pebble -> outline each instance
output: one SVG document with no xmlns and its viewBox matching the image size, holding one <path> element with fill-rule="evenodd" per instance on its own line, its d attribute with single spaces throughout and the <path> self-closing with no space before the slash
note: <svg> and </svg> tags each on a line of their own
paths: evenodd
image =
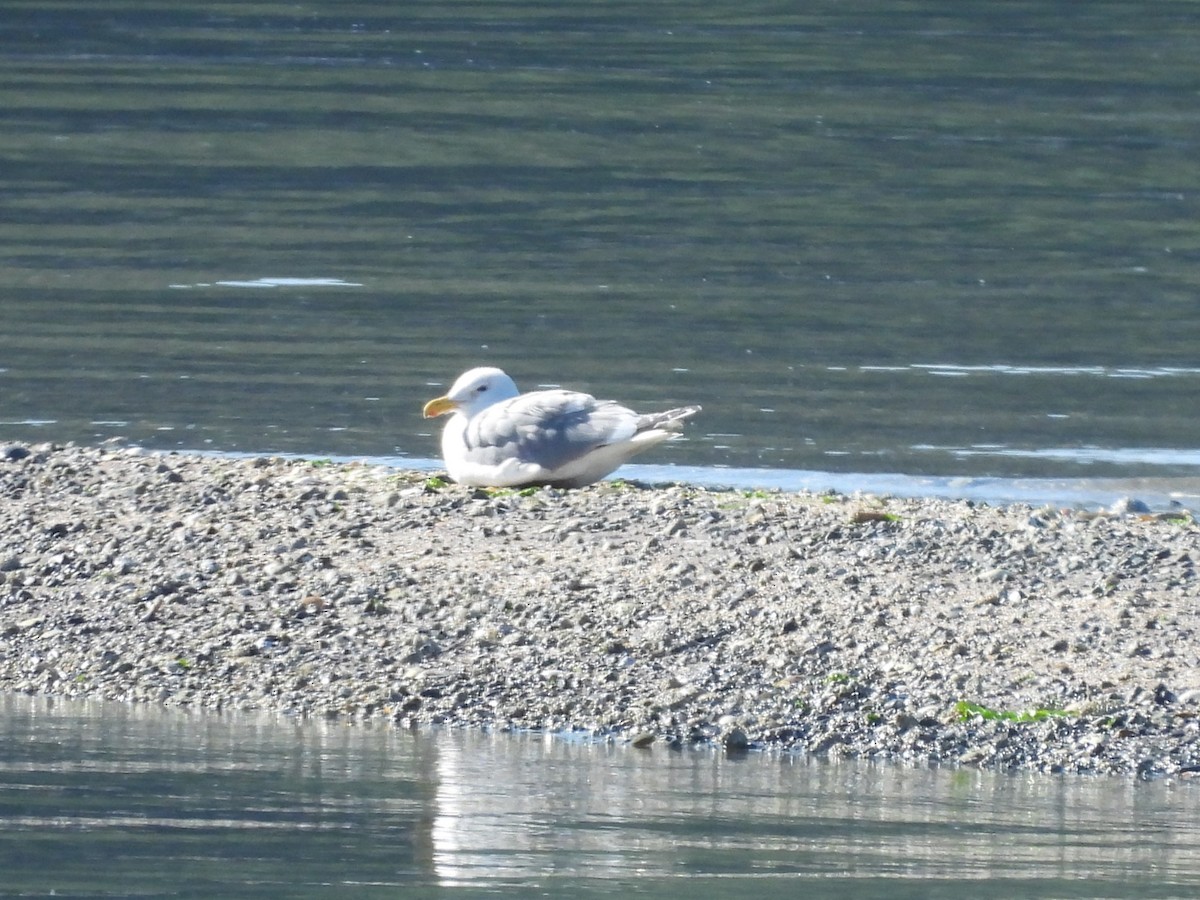
<svg viewBox="0 0 1200 900">
<path fill-rule="evenodd" d="M 651 753 L 688 745 L 1023 770 L 1159 777 L 1199 772 L 1200 634 L 1200 531 L 1190 513 L 1148 514 L 1140 500 L 1125 498 L 1102 513 L 939 500 L 773 492 L 763 496 L 691 487 L 603 483 L 575 491 L 491 492 L 430 484 L 427 474 L 356 464 L 314 465 L 300 459 L 230 458 L 97 447 L 0 447 L 0 690 L 222 709 L 269 709 L 352 722 L 575 731 L 599 741 L 624 741 Z"/>
</svg>

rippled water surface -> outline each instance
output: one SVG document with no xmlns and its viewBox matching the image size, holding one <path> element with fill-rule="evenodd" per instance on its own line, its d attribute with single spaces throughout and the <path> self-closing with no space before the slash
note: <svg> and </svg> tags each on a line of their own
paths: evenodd
<svg viewBox="0 0 1200 900">
<path fill-rule="evenodd" d="M 1200 373 L 1200 119 L 1194 91 L 1200 24 L 1191 4 L 980 2 L 741 4 L 314 3 L 80 3 L 6 2 L 0 32 L 0 440 L 99 440 L 117 436 L 155 447 L 428 459 L 438 451 L 419 407 L 466 366 L 502 364 L 527 388 L 559 383 L 643 405 L 703 403 L 689 437 L 646 461 L 720 470 L 985 478 L 1199 477 Z"/>
<path fill-rule="evenodd" d="M 1200 886 L 1200 788 L 1189 783 L 1006 775 L 794 760 L 580 744 L 552 738 L 404 732 L 391 728 L 296 722 L 273 716 L 216 716 L 8 696 L 0 701 L 0 896 L 453 896 L 680 896 L 927 898 L 1193 897 Z"/>
</svg>

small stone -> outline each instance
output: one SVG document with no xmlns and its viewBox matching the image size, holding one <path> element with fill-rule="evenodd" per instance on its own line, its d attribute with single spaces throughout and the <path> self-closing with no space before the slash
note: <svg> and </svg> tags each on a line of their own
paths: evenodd
<svg viewBox="0 0 1200 900">
<path fill-rule="evenodd" d="M 1158 705 L 1168 705 L 1176 703 L 1178 699 L 1177 695 L 1166 686 L 1166 685 L 1159 683 L 1154 690 L 1154 702 Z"/>
<path fill-rule="evenodd" d="M 923 727 L 935 727 L 941 723 L 940 717 L 941 711 L 937 706 L 927 705 L 916 710 L 915 714 L 919 725 Z"/>
<path fill-rule="evenodd" d="M 965 765 L 976 765 L 985 761 L 992 755 L 992 751 L 981 747 L 972 747 L 958 756 L 958 763 Z"/>
<path fill-rule="evenodd" d="M 1143 780 L 1147 780 L 1162 772 L 1164 768 L 1160 760 L 1153 758 L 1144 758 L 1136 763 L 1136 773 L 1139 778 Z"/>
<path fill-rule="evenodd" d="M 637 733 L 631 738 L 630 742 L 632 746 L 638 749 L 648 749 L 654 742 L 657 736 L 652 732 L 646 731 Z"/>
<path fill-rule="evenodd" d="M 1114 503 L 1108 512 L 1115 516 L 1120 516 L 1148 514 L 1151 511 L 1148 505 L 1142 501 L 1131 497 L 1123 497 Z"/>
<path fill-rule="evenodd" d="M 749 748 L 750 742 L 746 732 L 740 727 L 736 726 L 723 733 L 721 740 L 722 744 L 726 752 L 737 752 L 744 751 Z"/>
<path fill-rule="evenodd" d="M 686 529 L 686 524 L 682 518 L 676 518 L 659 531 L 659 536 L 665 538 L 672 537 L 685 531 Z"/>
</svg>

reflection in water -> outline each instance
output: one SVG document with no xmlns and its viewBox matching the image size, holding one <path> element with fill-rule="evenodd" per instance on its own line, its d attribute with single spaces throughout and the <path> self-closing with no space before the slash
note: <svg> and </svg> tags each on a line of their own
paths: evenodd
<svg viewBox="0 0 1200 900">
<path fill-rule="evenodd" d="M 971 890 L 971 896 L 1010 896 L 1014 884 L 1036 891 L 1072 883 L 1137 884 L 1152 873 L 1155 883 L 1200 884 L 1200 829 L 1185 818 L 1200 796 L 1127 781 L 1010 777 L 972 771 L 940 771 L 768 758 L 724 759 L 718 754 L 647 753 L 530 737 L 499 741 L 472 738 L 439 755 L 436 823 L 433 828 L 436 872 L 445 883 L 463 885 L 487 881 L 533 884 L 548 878 L 593 879 L 761 878 L 802 879 L 818 892 L 831 880 L 876 883 L 881 893 L 891 878 L 915 881 L 913 896 L 940 884 L 991 882 Z"/>
<path fill-rule="evenodd" d="M 924 897 L 1192 896 L 1200 887 L 1200 793 L 1189 783 L 999 775 L 969 770 L 936 770 L 753 755 L 731 760 L 719 754 L 587 744 L 558 738 L 422 732 L 290 720 L 275 715 L 203 715 L 127 706 L 7 696 L 0 699 L 0 894 L 246 896 L 328 896 L 330 889 L 385 896 L 420 888 L 451 896 L 479 893 L 564 896 L 636 892 L 649 896 L 724 896 L 735 888 L 766 897 Z"/>
</svg>

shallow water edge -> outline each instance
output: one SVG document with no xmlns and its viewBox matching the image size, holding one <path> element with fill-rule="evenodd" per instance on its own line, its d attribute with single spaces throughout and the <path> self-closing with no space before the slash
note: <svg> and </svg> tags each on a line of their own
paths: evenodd
<svg viewBox="0 0 1200 900">
<path fill-rule="evenodd" d="M 1123 498 L 1135 498 L 1153 510 L 1200 509 L 1200 477 L 1054 478 L 1014 478 L 913 475 L 901 473 L 845 472 L 772 468 L 710 467 L 683 465 L 626 464 L 606 480 L 629 481 L 650 485 L 683 484 L 714 490 L 807 492 L 963 500 L 996 505 L 1023 504 L 1099 510 L 1107 508 Z M 441 460 L 427 458 L 293 454 L 266 454 L 286 459 L 327 460 L 341 464 L 357 463 L 432 474 L 445 473 Z M 177 451 L 217 457 L 254 458 L 263 454 L 216 451 Z"/>
</svg>

